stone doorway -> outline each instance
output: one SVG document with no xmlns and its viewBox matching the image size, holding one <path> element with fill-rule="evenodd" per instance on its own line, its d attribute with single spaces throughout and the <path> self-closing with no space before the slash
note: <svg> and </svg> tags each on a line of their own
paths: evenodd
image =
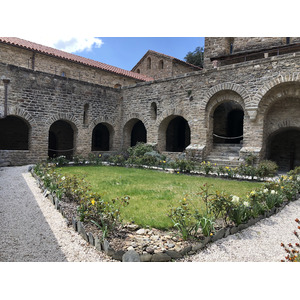
<svg viewBox="0 0 300 300">
<path fill-rule="evenodd" d="M 62 155 L 67 157 L 66 158 L 71 160 L 74 152 L 74 131 L 71 125 L 71 124 L 66 121 L 60 120 L 58 120 L 52 124 L 49 130 L 48 149 L 48 155 L 50 158 L 54 158 Z"/>
</svg>

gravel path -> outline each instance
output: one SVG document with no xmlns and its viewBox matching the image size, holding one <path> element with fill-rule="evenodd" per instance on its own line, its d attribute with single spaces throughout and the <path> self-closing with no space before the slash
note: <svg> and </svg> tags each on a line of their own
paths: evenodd
<svg viewBox="0 0 300 300">
<path fill-rule="evenodd" d="M 299 241 L 293 233 L 297 228 L 298 225 L 295 221 L 296 218 L 300 218 L 300 198 L 297 201 L 289 203 L 284 209 L 275 215 L 260 221 L 254 225 L 233 235 L 229 236 L 209 245 L 199 253 L 189 257 L 182 261 L 207 262 L 280 262 L 286 255 L 284 248 L 280 246 L 282 242 L 285 244 L 299 242 Z"/>
<path fill-rule="evenodd" d="M 68 227 L 63 217 L 53 206 L 48 199 L 44 198 L 37 186 L 36 181 L 28 171 L 28 166 L 0 168 L 0 261 L 29 262 L 88 262 L 111 261 L 111 259 L 104 254 L 99 252 L 93 247 L 88 245 L 77 232 L 74 231 L 72 227 Z"/>
</svg>

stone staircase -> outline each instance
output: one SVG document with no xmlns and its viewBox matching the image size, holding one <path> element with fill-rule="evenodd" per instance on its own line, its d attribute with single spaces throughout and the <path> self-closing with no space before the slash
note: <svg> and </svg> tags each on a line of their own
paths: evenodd
<svg viewBox="0 0 300 300">
<path fill-rule="evenodd" d="M 215 163 L 219 166 L 223 166 L 236 167 L 240 164 L 239 157 L 239 152 L 243 145 L 239 144 L 214 144 L 213 151 L 212 149 L 211 153 L 207 156 L 206 161 L 210 161 L 212 164 L 216 164 Z"/>
</svg>

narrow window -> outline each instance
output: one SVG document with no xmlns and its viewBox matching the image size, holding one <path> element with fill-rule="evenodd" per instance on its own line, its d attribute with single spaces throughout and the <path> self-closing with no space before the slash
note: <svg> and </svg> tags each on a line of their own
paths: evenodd
<svg viewBox="0 0 300 300">
<path fill-rule="evenodd" d="M 85 104 L 84 107 L 83 119 L 83 123 L 85 126 L 88 122 L 88 114 L 89 104 Z"/>
<path fill-rule="evenodd" d="M 149 56 L 147 59 L 147 69 L 151 69 L 151 59 Z"/>
<path fill-rule="evenodd" d="M 66 77 L 66 73 L 63 71 L 62 70 L 61 76 Z"/>
<path fill-rule="evenodd" d="M 287 37 L 286 40 L 286 44 L 290 44 L 290 37 Z"/>
<path fill-rule="evenodd" d="M 156 120 L 157 118 L 157 104 L 154 102 L 152 102 L 151 107 L 151 116 L 153 120 Z"/>
<path fill-rule="evenodd" d="M 163 69 L 164 67 L 164 62 L 165 61 L 161 60 L 159 62 L 159 69 Z"/>
<path fill-rule="evenodd" d="M 137 73 L 141 74 L 140 73 L 140 69 L 137 69 Z"/>
</svg>

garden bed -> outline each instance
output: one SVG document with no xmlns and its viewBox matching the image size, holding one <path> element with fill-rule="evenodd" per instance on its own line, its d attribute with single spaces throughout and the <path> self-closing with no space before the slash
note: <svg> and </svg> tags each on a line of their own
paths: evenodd
<svg viewBox="0 0 300 300">
<path fill-rule="evenodd" d="M 80 222 L 77 216 L 77 205 L 74 203 L 70 203 L 58 200 L 55 193 L 48 192 L 41 179 L 32 171 L 44 193 L 62 213 L 64 217 L 68 220 L 69 225 L 72 225 L 76 231 L 80 233 L 86 241 L 95 246 L 98 250 L 103 251 L 108 255 L 117 260 L 124 261 L 169 261 L 181 258 L 186 255 L 192 255 L 204 247 L 207 243 L 215 241 L 253 225 L 262 219 L 268 217 L 282 209 L 290 200 L 295 200 L 299 195 L 295 193 L 289 199 L 285 199 L 281 204 L 266 211 L 255 218 L 251 217 L 246 222 L 236 225 L 232 222 L 224 226 L 221 221 L 215 227 L 214 233 L 205 237 L 201 232 L 192 239 L 184 240 L 180 237 L 179 232 L 173 229 L 168 231 L 164 231 L 151 228 L 141 228 L 135 224 L 126 224 L 123 226 L 116 227 L 109 237 L 102 239 L 102 234 L 96 226 L 90 223 Z"/>
</svg>

